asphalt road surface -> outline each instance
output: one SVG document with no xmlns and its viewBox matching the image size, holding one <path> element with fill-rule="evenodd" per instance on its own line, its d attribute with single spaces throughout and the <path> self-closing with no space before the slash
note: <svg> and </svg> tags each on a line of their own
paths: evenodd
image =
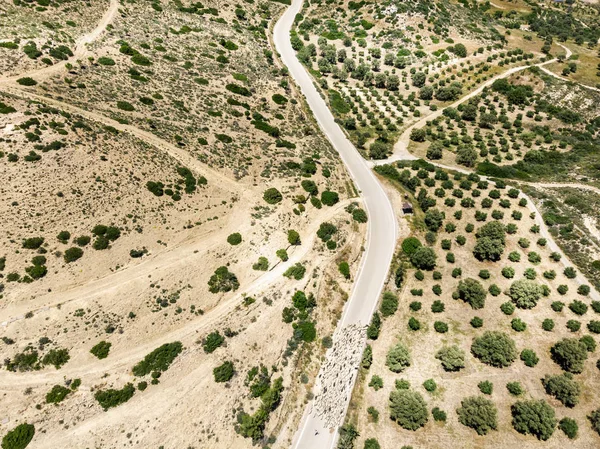
<svg viewBox="0 0 600 449">
<path fill-rule="evenodd" d="M 361 194 L 369 217 L 366 246 L 350 297 L 346 304 L 342 318 L 338 324 L 338 330 L 350 324 L 368 324 L 375 308 L 386 278 L 394 252 L 397 235 L 397 224 L 389 198 L 365 161 L 337 124 L 327 105 L 313 84 L 313 80 L 298 60 L 290 42 L 290 32 L 295 16 L 301 11 L 302 0 L 293 0 L 291 5 L 276 24 L 274 28 L 274 42 L 283 62 L 306 98 L 307 102 L 322 130 L 341 157 Z M 309 404 L 294 440 L 293 449 L 328 449 L 334 446 L 337 436 L 337 429 L 326 429 L 321 419 L 311 413 L 312 404 Z"/>
</svg>

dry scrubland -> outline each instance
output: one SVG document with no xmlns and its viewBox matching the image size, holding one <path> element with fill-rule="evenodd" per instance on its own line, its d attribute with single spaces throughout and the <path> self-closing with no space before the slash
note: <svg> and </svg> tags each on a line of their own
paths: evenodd
<svg viewBox="0 0 600 449">
<path fill-rule="evenodd" d="M 0 4 L 0 75 L 5 76 L 16 75 L 46 67 L 67 58 L 75 49 L 75 45 L 81 36 L 88 33 L 94 29 L 109 6 L 110 0 L 96 0 L 88 2 L 79 0 L 61 0 L 54 2 L 34 2 L 3 0 Z"/>
<path fill-rule="evenodd" d="M 2 40 L 15 43 L 2 46 L 0 89 L 0 164 L 5 175 L 0 206 L 0 328 L 2 435 L 10 449 L 33 437 L 29 447 L 93 447 L 248 447 L 257 443 L 288 447 L 304 402 L 349 291 L 361 256 L 366 216 L 341 162 L 317 129 L 272 52 L 268 39 L 269 26 L 284 6 L 274 2 L 239 6 L 207 3 L 38 1 L 2 5 Z"/>
<path fill-rule="evenodd" d="M 598 405 L 597 349 L 600 303 L 589 296 L 590 287 L 582 286 L 571 263 L 552 251 L 538 216 L 515 188 L 500 181 L 487 181 L 477 176 L 449 173 L 420 161 L 407 168 L 386 166 L 377 170 L 419 207 L 409 219 L 414 234 L 402 242 L 396 266 L 377 315 L 368 330 L 369 347 L 364 358 L 349 417 L 360 433 L 354 447 L 363 447 L 364 441 L 374 437 L 382 447 L 446 447 L 458 438 L 468 447 L 560 447 L 570 443 L 580 447 L 596 447 L 599 438 L 587 417 Z M 512 428 L 511 406 L 519 401 L 544 400 L 553 408 L 550 429 L 562 418 L 574 419 L 579 427 L 577 439 L 572 443 L 560 430 L 546 430 L 539 439 L 516 432 Z M 479 433 L 460 422 L 461 401 L 473 396 L 492 401 L 490 415 L 479 417 Z M 406 407 L 409 418 L 400 411 L 396 423 L 391 419 L 390 398 L 394 391 L 413 392 L 425 402 Z M 572 382 L 562 387 L 564 396 L 558 395 L 567 405 L 548 393 L 542 381 L 547 376 L 564 376 L 564 372 L 573 373 Z M 578 349 L 580 364 L 569 364 L 552 353 L 551 347 L 566 338 Z M 495 346 L 497 353 L 478 350 L 475 342 L 488 332 L 501 332 L 509 341 Z M 482 382 L 494 384 L 491 394 Z M 452 348 L 450 354 L 440 355 L 440 350 Z M 476 415 L 472 409 L 466 415 Z"/>
</svg>

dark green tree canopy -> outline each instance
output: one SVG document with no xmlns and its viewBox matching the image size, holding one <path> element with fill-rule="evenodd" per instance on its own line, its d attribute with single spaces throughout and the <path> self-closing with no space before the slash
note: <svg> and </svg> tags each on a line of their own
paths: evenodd
<svg viewBox="0 0 600 449">
<path fill-rule="evenodd" d="M 491 430 L 497 430 L 497 410 L 492 401 L 481 396 L 472 396 L 461 400 L 461 406 L 457 410 L 460 423 L 475 430 L 480 435 L 485 435 Z"/>
</svg>

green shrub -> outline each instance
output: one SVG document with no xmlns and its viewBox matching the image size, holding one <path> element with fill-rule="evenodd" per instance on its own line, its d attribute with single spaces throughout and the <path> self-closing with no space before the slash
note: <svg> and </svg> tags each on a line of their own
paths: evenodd
<svg viewBox="0 0 600 449">
<path fill-rule="evenodd" d="M 416 268 L 426 270 L 433 270 L 436 265 L 436 255 L 432 248 L 420 246 L 411 254 L 410 258 L 411 262 Z"/>
<path fill-rule="evenodd" d="M 234 291 L 239 288 L 239 282 L 235 274 L 231 273 L 226 266 L 221 266 L 215 270 L 214 274 L 210 278 L 208 283 L 210 292 L 214 293 Z"/>
<path fill-rule="evenodd" d="M 439 321 L 435 321 L 434 324 L 434 328 L 436 332 L 441 333 L 446 333 L 448 330 L 448 326 L 445 322 Z"/>
<path fill-rule="evenodd" d="M 420 393 L 406 389 L 401 390 L 397 389 L 390 393 L 389 401 L 390 413 L 390 418 L 397 423 L 404 429 L 414 431 L 424 426 L 428 420 L 428 414 L 427 405 Z"/>
<path fill-rule="evenodd" d="M 343 261 L 338 265 L 338 269 L 341 274 L 347 279 L 350 279 L 350 269 L 348 263 L 349 262 Z"/>
<path fill-rule="evenodd" d="M 506 386 L 510 394 L 516 396 L 520 396 L 524 391 L 520 383 L 518 382 L 508 382 Z"/>
<path fill-rule="evenodd" d="M 105 411 L 110 408 L 115 407 L 128 401 L 135 393 L 135 388 L 132 383 L 127 383 L 122 389 L 118 390 L 114 389 L 102 390 L 97 391 L 94 396 L 101 406 Z"/>
<path fill-rule="evenodd" d="M 181 342 L 178 341 L 164 344 L 145 356 L 145 358 L 133 367 L 132 371 L 134 375 L 139 377 L 144 376 L 154 371 L 163 372 L 167 370 L 176 357 L 180 354 L 183 349 Z"/>
<path fill-rule="evenodd" d="M 491 395 L 493 391 L 493 385 L 491 382 L 487 381 L 483 381 L 478 384 L 479 391 L 480 390 L 483 394 L 490 395 Z"/>
<path fill-rule="evenodd" d="M 240 233 L 232 233 L 227 237 L 227 241 L 230 245 L 234 246 L 240 244 L 242 241 L 242 237 Z"/>
<path fill-rule="evenodd" d="M 515 343 L 509 336 L 502 332 L 494 331 L 487 331 L 480 337 L 474 338 L 471 348 L 472 354 L 482 362 L 492 366 L 501 368 L 510 366 L 515 361 L 517 354 Z"/>
<path fill-rule="evenodd" d="M 103 359 L 107 357 L 109 354 L 110 349 L 112 344 L 108 342 L 104 341 L 102 341 L 94 345 L 90 351 L 91 353 L 99 359 Z"/>
<path fill-rule="evenodd" d="M 69 388 L 64 387 L 60 385 L 55 385 L 46 395 L 45 400 L 46 398 L 46 403 L 50 403 L 57 404 L 61 402 L 71 391 Z"/>
<path fill-rule="evenodd" d="M 553 360 L 564 370 L 571 373 L 578 374 L 582 372 L 588 356 L 587 351 L 587 346 L 582 342 L 573 338 L 564 338 L 551 347 L 551 355 Z"/>
<path fill-rule="evenodd" d="M 273 205 L 278 203 L 282 201 L 283 198 L 281 193 L 275 188 L 270 188 L 265 191 L 263 195 L 263 199 L 269 204 Z"/>
<path fill-rule="evenodd" d="M 64 254 L 64 258 L 65 262 L 70 263 L 75 261 L 81 258 L 83 254 L 83 250 L 81 248 L 77 247 L 72 247 L 68 249 L 67 249 Z"/>
<path fill-rule="evenodd" d="M 459 281 L 458 290 L 457 288 L 458 297 L 469 304 L 474 310 L 480 309 L 484 307 L 487 293 L 480 282 L 473 278 L 469 278 Z"/>
<path fill-rule="evenodd" d="M 519 318 L 513 318 L 511 321 L 511 328 L 517 332 L 521 332 L 525 331 L 527 326 L 525 322 L 524 322 Z"/>
<path fill-rule="evenodd" d="M 262 256 L 259 258 L 257 263 L 253 264 L 252 268 L 257 271 L 267 271 L 269 266 L 269 262 L 267 258 Z"/>
<path fill-rule="evenodd" d="M 370 325 L 367 328 L 367 336 L 369 339 L 376 340 L 378 337 L 380 332 L 381 324 L 381 319 L 378 312 L 374 312 Z"/>
<path fill-rule="evenodd" d="M 377 391 L 382 388 L 383 388 L 383 380 L 380 376 L 374 375 L 373 375 L 370 382 L 369 383 L 369 387 L 371 387 L 376 391 Z"/>
<path fill-rule="evenodd" d="M 591 424 L 593 430 L 597 432 L 600 436 L 600 408 L 599 408 L 589 413 L 591 414 L 587 416 Z"/>
<path fill-rule="evenodd" d="M 542 288 L 539 284 L 527 279 L 521 279 L 512 283 L 509 289 L 509 295 L 517 307 L 524 309 L 532 309 L 537 303 L 543 294 Z"/>
<path fill-rule="evenodd" d="M 362 209 L 361 208 L 357 208 L 353 210 L 352 214 L 353 220 L 359 223 L 365 223 L 368 221 L 368 217 L 366 212 Z"/>
<path fill-rule="evenodd" d="M 383 295 L 382 302 L 380 307 L 380 311 L 385 318 L 394 314 L 398 308 L 398 297 L 390 292 L 385 292 Z"/>
<path fill-rule="evenodd" d="M 579 396 L 581 392 L 581 388 L 579 384 L 573 377 L 572 373 L 562 373 L 564 374 L 554 376 L 546 375 L 542 380 L 542 385 L 544 386 L 546 393 L 554 397 L 567 407 L 571 408 L 578 404 L 579 400 Z"/>
<path fill-rule="evenodd" d="M 424 389 L 429 392 L 433 392 L 437 389 L 437 385 L 436 382 L 432 379 L 427 379 L 423 384 Z"/>
<path fill-rule="evenodd" d="M 17 79 L 17 83 L 23 86 L 33 86 L 37 85 L 37 81 L 29 77 L 25 77 Z"/>
<path fill-rule="evenodd" d="M 244 87 L 234 83 L 230 83 L 225 86 L 226 89 L 235 94 L 247 97 L 250 97 L 252 94 L 248 89 Z"/>
<path fill-rule="evenodd" d="M 321 202 L 326 205 L 331 207 L 339 202 L 339 197 L 338 193 L 330 191 L 325 191 L 321 193 Z"/>
<path fill-rule="evenodd" d="M 76 242 L 78 246 L 87 246 L 90 242 L 92 240 L 89 235 L 81 235 L 75 239 L 75 244 Z"/>
<path fill-rule="evenodd" d="M 457 410 L 460 423 L 475 430 L 480 435 L 485 435 L 491 430 L 497 430 L 497 410 L 492 401 L 480 396 L 472 396 L 466 398 L 461 401 L 461 406 Z"/>
<path fill-rule="evenodd" d="M 70 360 L 70 356 L 68 350 L 64 349 L 52 349 L 42 358 L 42 363 L 46 365 L 53 365 L 57 369 L 59 369 Z"/>
<path fill-rule="evenodd" d="M 421 243 L 417 238 L 413 237 L 409 237 L 405 239 L 404 239 L 402 243 L 402 248 L 403 252 L 409 256 L 413 256 L 411 255 L 416 252 L 422 245 Z"/>
<path fill-rule="evenodd" d="M 471 319 L 470 323 L 473 328 L 481 328 L 483 325 L 483 319 L 479 317 L 476 316 Z"/>
<path fill-rule="evenodd" d="M 108 57 L 99 57 L 97 61 L 100 65 L 109 66 L 113 66 L 115 65 L 115 61 L 112 58 Z"/>
<path fill-rule="evenodd" d="M 285 271 L 283 275 L 288 278 L 293 278 L 296 280 L 301 280 L 304 276 L 306 271 L 306 267 L 300 263 L 296 263 L 290 267 Z"/>
<path fill-rule="evenodd" d="M 569 304 L 569 309 L 574 313 L 579 316 L 583 315 L 587 312 L 588 308 L 586 304 L 581 301 L 577 300 L 576 300 Z"/>
<path fill-rule="evenodd" d="M 432 408 L 432 415 L 434 419 L 434 421 L 439 422 L 446 422 L 447 418 L 447 414 L 443 411 L 437 407 Z"/>
<path fill-rule="evenodd" d="M 28 249 L 32 249 L 32 250 L 40 248 L 40 247 L 44 242 L 44 238 L 42 237 L 31 237 L 33 238 L 28 238 L 23 241 L 22 246 L 23 248 Z"/>
<path fill-rule="evenodd" d="M 533 350 L 529 349 L 525 349 L 520 353 L 520 358 L 524 363 L 527 367 L 532 367 L 536 366 L 539 361 L 539 357 L 537 355 Z"/>
<path fill-rule="evenodd" d="M 436 353 L 435 358 L 441 361 L 442 366 L 445 371 L 453 372 L 458 371 L 465 367 L 465 352 L 456 345 L 452 346 L 442 348 Z"/>
<path fill-rule="evenodd" d="M 215 382 L 219 383 L 228 382 L 233 377 L 234 373 L 234 364 L 230 361 L 226 361 L 221 365 L 213 369 L 213 373 Z"/>
<path fill-rule="evenodd" d="M 554 409 L 543 400 L 530 400 L 526 401 L 519 401 L 512 405 L 511 409 L 512 417 L 512 424 L 515 430 L 526 435 L 531 434 L 535 436 L 540 440 L 545 441 L 551 437 L 557 424 Z"/>
<path fill-rule="evenodd" d="M 130 112 L 135 110 L 135 108 L 133 105 L 126 101 L 117 101 L 117 108 L 121 110 Z"/>
<path fill-rule="evenodd" d="M 386 356 L 386 366 L 393 372 L 398 373 L 403 371 L 410 366 L 411 362 L 410 354 L 408 348 L 404 345 L 402 343 L 398 343 L 389 350 Z"/>
<path fill-rule="evenodd" d="M 558 428 L 564 432 L 569 439 L 576 439 L 578 432 L 578 426 L 577 422 L 573 419 L 565 417 L 559 421 Z"/>
<path fill-rule="evenodd" d="M 272 99 L 275 103 L 279 105 L 283 105 L 287 103 L 288 101 L 288 99 L 284 96 L 280 94 L 274 94 L 272 97 Z"/>
<path fill-rule="evenodd" d="M 35 433 L 34 425 L 25 423 L 22 423 L 9 432 L 3 437 L 2 442 L 2 449 L 23 449 L 27 447 L 33 438 Z"/>
<path fill-rule="evenodd" d="M 95 240 L 92 246 L 95 250 L 103 250 L 108 248 L 110 241 L 106 238 L 102 236 L 98 236 Z"/>
</svg>

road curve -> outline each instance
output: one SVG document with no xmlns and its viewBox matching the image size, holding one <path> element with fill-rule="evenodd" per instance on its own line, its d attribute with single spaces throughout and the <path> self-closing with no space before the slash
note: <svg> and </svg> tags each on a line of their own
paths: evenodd
<svg viewBox="0 0 600 449">
<path fill-rule="evenodd" d="M 301 9 L 303 0 L 293 0 L 291 5 L 274 26 L 274 44 L 283 62 L 306 98 L 307 102 L 322 130 L 339 154 L 360 192 L 369 217 L 366 246 L 350 297 L 347 302 L 334 339 L 341 329 L 352 324 L 368 325 L 387 276 L 394 252 L 397 235 L 397 223 L 390 201 L 379 182 L 362 157 L 337 124 L 327 105 L 318 92 L 309 74 L 297 59 L 290 42 L 290 31 L 296 15 Z M 310 412 L 311 403 L 305 413 L 293 445 L 297 449 L 329 449 L 334 445 L 337 437 L 337 429 L 326 429 L 322 420 Z"/>
</svg>

